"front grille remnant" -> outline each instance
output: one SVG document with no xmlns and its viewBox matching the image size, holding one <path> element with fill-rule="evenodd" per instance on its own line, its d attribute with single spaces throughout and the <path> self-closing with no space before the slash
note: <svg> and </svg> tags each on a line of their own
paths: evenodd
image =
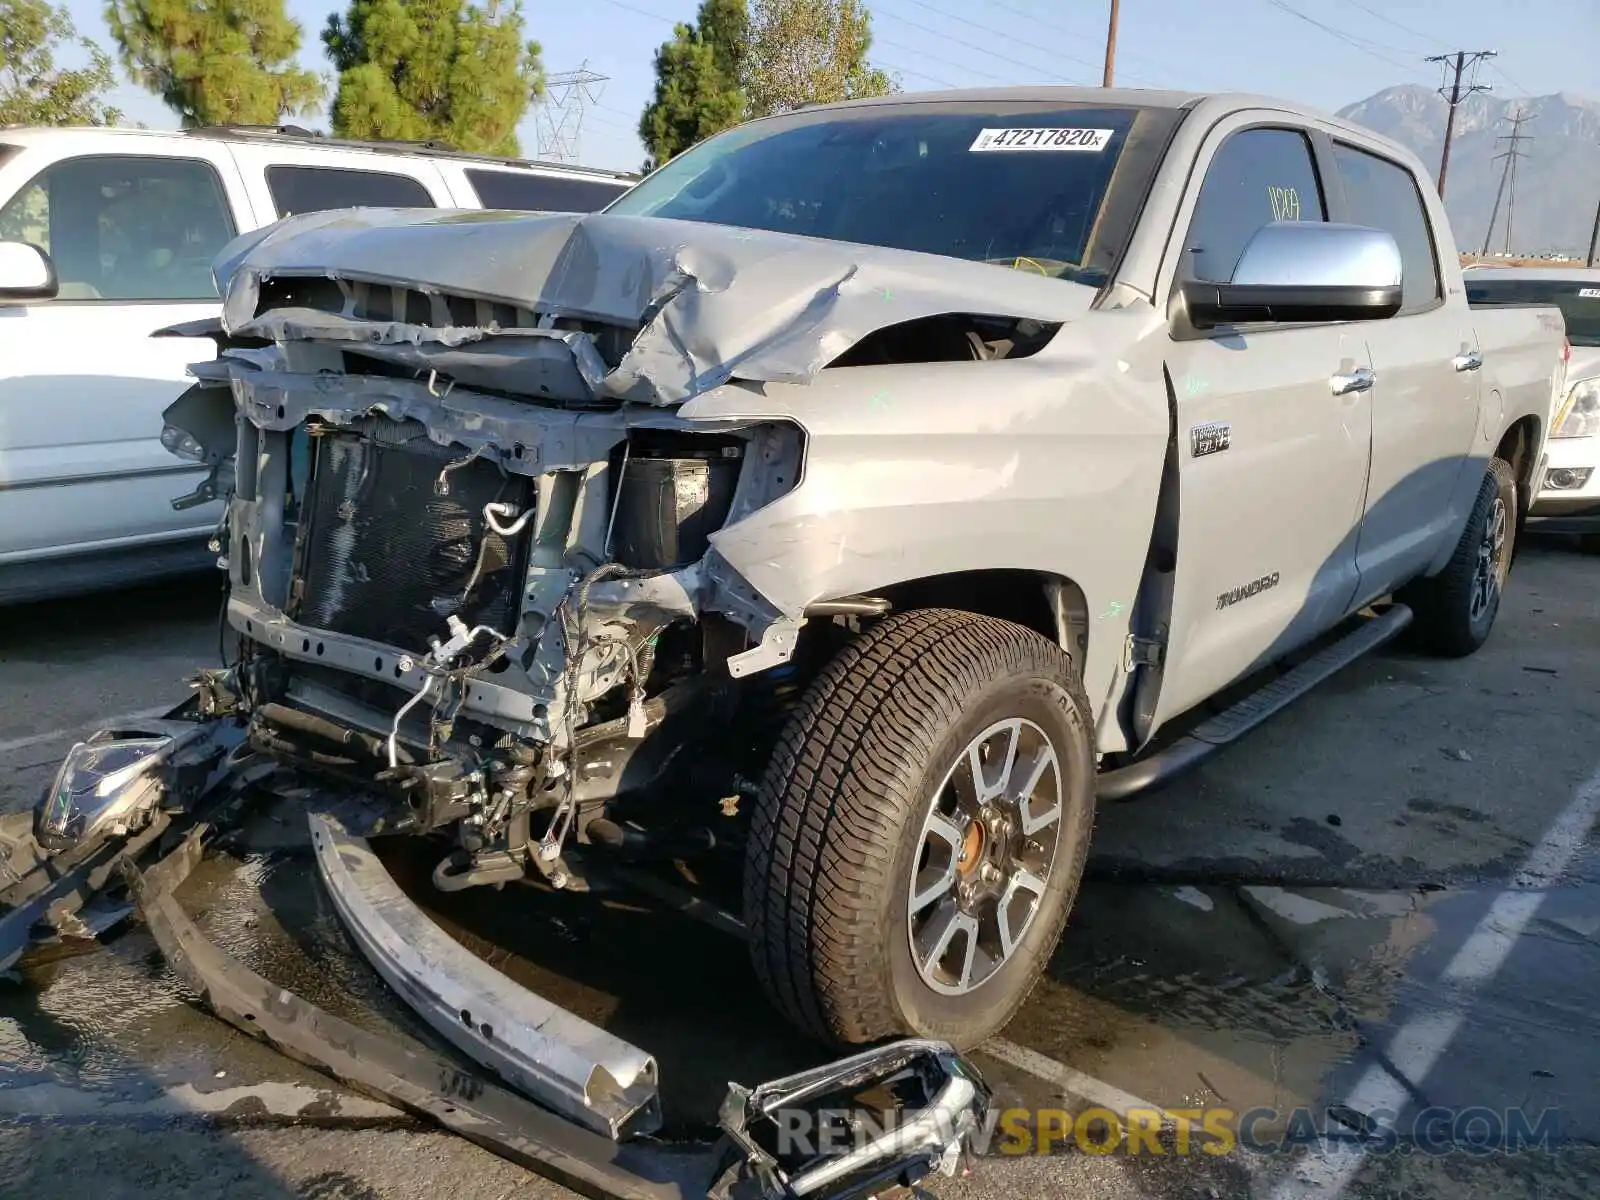
<svg viewBox="0 0 1600 1200">
<path fill-rule="evenodd" d="M 400 322 L 427 328 L 460 327 L 508 330 L 545 327 L 589 332 L 606 368 L 615 370 L 640 330 L 638 323 L 618 323 L 583 318 L 460 294 L 344 279 L 286 276 L 269 278 L 262 283 L 256 313 L 259 317 L 274 309 L 303 308 L 369 322 Z"/>
<path fill-rule="evenodd" d="M 425 652 L 432 636 L 444 636 L 446 616 L 456 613 L 469 625 L 486 624 L 509 635 L 515 625 L 524 567 L 520 536 L 509 540 L 488 526 L 483 509 L 490 501 L 511 504 L 519 514 L 532 502 L 531 480 L 502 472 L 496 463 L 432 444 L 419 425 L 374 418 L 357 429 L 318 436 L 307 505 L 307 531 L 298 556 L 294 619 L 316 628 L 366 638 L 414 652 Z M 502 526 L 516 518 L 501 516 Z M 447 490 L 439 495 L 441 477 Z"/>
</svg>

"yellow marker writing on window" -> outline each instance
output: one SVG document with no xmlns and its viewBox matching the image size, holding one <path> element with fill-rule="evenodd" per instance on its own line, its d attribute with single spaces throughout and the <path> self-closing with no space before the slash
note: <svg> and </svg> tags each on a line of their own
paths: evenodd
<svg viewBox="0 0 1600 1200">
<path fill-rule="evenodd" d="M 1301 204 L 1297 189 L 1290 187 L 1278 187 L 1269 185 L 1267 189 L 1272 213 L 1274 221 L 1299 221 L 1301 217 Z"/>
</svg>

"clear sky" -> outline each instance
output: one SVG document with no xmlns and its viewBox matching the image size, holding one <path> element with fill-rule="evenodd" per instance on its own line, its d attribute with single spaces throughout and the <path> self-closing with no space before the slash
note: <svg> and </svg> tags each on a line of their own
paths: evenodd
<svg viewBox="0 0 1600 1200">
<path fill-rule="evenodd" d="M 1455 49 L 1499 51 L 1481 77 L 1505 97 L 1565 91 L 1600 98 L 1600 0 L 1121 0 L 1117 83 L 1202 90 L 1245 90 L 1277 95 L 1331 110 L 1400 82 L 1438 86 L 1441 68 L 1422 59 Z M 898 75 L 905 90 L 1036 82 L 1099 83 L 1109 0 L 866 0 L 873 16 L 874 62 Z M 584 114 L 580 159 L 590 165 L 636 170 L 644 156 L 635 133 L 639 112 L 652 93 L 654 48 L 670 35 L 673 21 L 692 19 L 697 0 L 523 0 L 528 30 L 542 44 L 547 72 L 587 68 L 609 76 Z M 304 26 L 303 62 L 317 71 L 329 70 L 318 35 L 333 5 L 324 0 L 288 0 L 289 11 Z M 175 128 L 176 119 L 154 96 L 125 83 L 114 100 L 130 121 Z M 81 33 L 110 48 L 99 0 L 66 0 Z M 521 128 L 524 154 L 540 149 L 532 115 Z M 325 128 L 322 116 L 301 121 Z"/>
</svg>

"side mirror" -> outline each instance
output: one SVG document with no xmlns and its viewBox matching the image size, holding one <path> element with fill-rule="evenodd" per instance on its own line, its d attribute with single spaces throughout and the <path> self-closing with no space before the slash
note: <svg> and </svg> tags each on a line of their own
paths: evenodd
<svg viewBox="0 0 1600 1200">
<path fill-rule="evenodd" d="M 1396 241 L 1387 231 L 1360 226 L 1317 222 L 1277 222 L 1262 227 L 1250 238 L 1229 283 L 1183 280 L 1179 290 L 1189 323 L 1198 328 L 1261 322 L 1323 322 L 1383 319 L 1398 313 L 1402 300 L 1402 260 Z"/>
<path fill-rule="evenodd" d="M 53 299 L 57 295 L 58 283 L 53 264 L 47 254 L 37 246 L 24 242 L 0 241 L 0 304 L 27 303 Z"/>
</svg>

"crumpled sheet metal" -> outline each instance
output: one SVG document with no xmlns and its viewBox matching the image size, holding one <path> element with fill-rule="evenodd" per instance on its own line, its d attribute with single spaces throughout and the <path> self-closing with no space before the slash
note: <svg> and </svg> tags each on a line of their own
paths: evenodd
<svg viewBox="0 0 1600 1200">
<path fill-rule="evenodd" d="M 451 293 L 529 308 L 542 314 L 639 328 L 632 345 L 615 368 L 595 379 L 592 359 L 580 368 L 589 395 L 569 399 L 617 399 L 666 406 L 732 381 L 803 383 L 871 331 L 919 318 L 961 311 L 1061 323 L 1086 312 L 1094 290 L 1052 278 L 939 256 L 692 222 L 605 214 L 541 214 L 368 209 L 292 217 L 232 242 L 217 259 L 216 276 L 225 298 L 222 323 L 232 333 L 252 332 L 262 280 L 277 276 L 321 277 L 410 287 L 428 294 Z M 399 322 L 358 322 L 341 332 L 323 321 L 297 324 L 280 316 L 281 332 L 391 345 L 473 341 L 461 330 L 432 330 L 425 339 Z M 579 343 L 582 338 L 563 342 L 577 356 Z"/>
<path fill-rule="evenodd" d="M 255 426 L 266 431 L 291 431 L 311 417 L 346 426 L 377 412 L 397 421 L 415 420 L 424 426 L 430 439 L 439 444 L 489 455 L 511 472 L 534 476 L 556 470 L 582 470 L 605 458 L 628 430 L 647 427 L 682 428 L 684 423 L 671 414 L 648 409 L 589 412 L 543 407 L 460 388 L 431 387 L 429 382 L 372 375 L 315 375 L 279 369 L 234 369 L 227 374 L 238 411 Z M 695 423 L 695 428 L 711 432 L 737 428 L 747 422 L 710 420 Z M 523 447 L 520 458 L 511 453 L 516 446 Z"/>
<path fill-rule="evenodd" d="M 583 331 L 516 327 L 428 326 L 396 321 L 376 322 L 299 307 L 267 311 L 240 326 L 234 333 L 277 341 L 310 341 L 341 343 L 363 356 L 422 371 L 433 371 L 464 385 L 533 395 L 599 396 L 608 370 L 591 337 Z"/>
</svg>

